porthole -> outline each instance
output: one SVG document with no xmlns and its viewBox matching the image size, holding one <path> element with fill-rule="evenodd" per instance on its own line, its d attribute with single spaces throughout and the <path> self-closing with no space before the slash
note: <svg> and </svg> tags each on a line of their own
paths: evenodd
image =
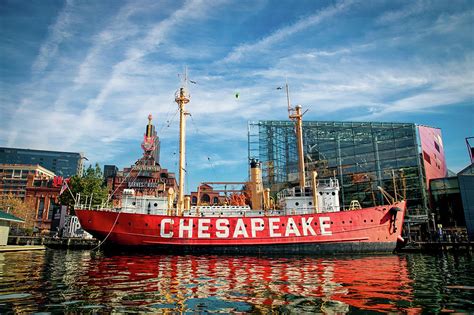
<svg viewBox="0 0 474 315">
<path fill-rule="evenodd" d="M 352 224 L 352 221 L 350 221 L 348 222 Z"/>
<path fill-rule="evenodd" d="M 133 224 L 130 222 L 128 222 L 128 225 L 131 226 Z"/>
<path fill-rule="evenodd" d="M 136 205 L 136 202 L 132 202 L 132 205 Z"/>
<path fill-rule="evenodd" d="M 295 205 L 298 206 L 299 206 L 299 202 L 295 202 Z"/>
<path fill-rule="evenodd" d="M 323 192 L 319 192 L 319 193 L 322 197 L 323 193 Z"/>
<path fill-rule="evenodd" d="M 330 223 L 332 226 L 334 224 L 332 220 Z"/>
<path fill-rule="evenodd" d="M 373 222 L 373 219 L 371 219 L 371 222 Z"/>
<path fill-rule="evenodd" d="M 158 228 L 160 228 L 161 224 L 158 224 Z"/>
<path fill-rule="evenodd" d="M 312 204 L 312 202 L 309 202 L 310 207 Z"/>
<path fill-rule="evenodd" d="M 335 192 L 332 192 L 332 195 L 335 196 Z"/>
<path fill-rule="evenodd" d="M 366 220 L 364 218 L 364 223 L 366 223 Z"/>
<path fill-rule="evenodd" d="M 145 226 L 148 227 L 148 223 L 145 223 Z"/>
<path fill-rule="evenodd" d="M 157 207 L 159 205 L 156 203 L 154 203 L 154 206 Z"/>
<path fill-rule="evenodd" d="M 346 221 L 342 221 L 342 224 L 346 223 L 344 222 Z"/>
<path fill-rule="evenodd" d="M 285 226 L 284 222 L 282 225 L 283 226 Z"/>
</svg>

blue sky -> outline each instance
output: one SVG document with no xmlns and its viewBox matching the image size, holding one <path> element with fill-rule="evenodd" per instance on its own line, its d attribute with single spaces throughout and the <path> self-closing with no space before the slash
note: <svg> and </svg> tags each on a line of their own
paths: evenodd
<svg viewBox="0 0 474 315">
<path fill-rule="evenodd" d="M 200 181 L 222 180 L 241 181 L 247 178 L 247 121 L 287 119 L 285 93 L 276 89 L 288 80 L 293 104 L 300 104 L 308 110 L 305 120 L 379 121 L 413 122 L 442 128 L 448 168 L 458 171 L 467 165 L 469 160 L 464 138 L 474 134 L 474 1 L 250 1 L 214 0 L 210 1 L 108 0 L 102 1 L 0 0 L 0 146 L 84 152 L 91 163 L 115 164 L 121 168 L 132 164 L 142 155 L 140 146 L 148 114 L 152 113 L 162 143 L 161 166 L 177 171 L 176 151 L 178 147 L 176 105 L 173 95 L 180 83 L 178 76 L 187 65 L 190 78 L 198 83 L 190 86 L 191 98 L 188 108 L 193 117 L 188 122 L 187 187 L 194 189 Z"/>
</svg>

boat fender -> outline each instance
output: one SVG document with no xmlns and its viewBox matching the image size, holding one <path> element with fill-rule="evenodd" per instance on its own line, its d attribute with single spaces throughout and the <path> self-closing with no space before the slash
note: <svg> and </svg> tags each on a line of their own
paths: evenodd
<svg viewBox="0 0 474 315">
<path fill-rule="evenodd" d="M 398 207 L 391 207 L 389 211 L 391 215 L 391 219 L 393 231 L 394 233 L 397 232 L 396 221 L 397 213 L 402 210 Z"/>
</svg>

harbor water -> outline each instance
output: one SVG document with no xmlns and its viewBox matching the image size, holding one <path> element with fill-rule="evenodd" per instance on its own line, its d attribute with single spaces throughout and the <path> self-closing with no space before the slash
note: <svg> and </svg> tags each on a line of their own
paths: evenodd
<svg viewBox="0 0 474 315">
<path fill-rule="evenodd" d="M 409 313 L 474 312 L 474 259 L 468 254 L 457 255 L 447 254 L 433 255 L 415 254 L 356 256 L 300 257 L 210 256 L 111 253 L 105 252 L 53 250 L 44 251 L 10 252 L 0 253 L 0 313 L 137 313 L 198 313 L 202 312 L 221 313 L 254 313 L 258 314 L 281 313 Z"/>
</svg>

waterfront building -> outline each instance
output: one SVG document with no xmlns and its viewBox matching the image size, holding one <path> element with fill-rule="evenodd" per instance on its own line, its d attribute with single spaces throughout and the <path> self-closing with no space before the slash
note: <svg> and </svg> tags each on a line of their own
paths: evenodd
<svg viewBox="0 0 474 315">
<path fill-rule="evenodd" d="M 474 241 L 474 163 L 473 163 L 467 167 L 459 172 L 458 175 L 459 188 L 461 193 L 461 196 L 466 224 L 467 231 L 470 239 Z"/>
<path fill-rule="evenodd" d="M 103 176 L 104 176 L 104 180 L 107 180 L 108 178 L 116 176 L 118 171 L 118 167 L 114 165 L 104 165 Z"/>
<path fill-rule="evenodd" d="M 10 230 L 10 222 L 18 223 L 22 223 L 25 221 L 9 213 L 0 210 L 0 246 L 6 246 L 8 242 L 8 238 Z"/>
<path fill-rule="evenodd" d="M 30 203 L 34 206 L 32 210 L 34 221 L 34 226 L 38 232 L 46 232 L 51 231 L 51 228 L 55 215 L 61 211 L 61 206 L 59 202 L 59 196 L 62 184 L 62 178 L 56 176 L 52 178 L 34 176 L 31 173 L 28 177 L 25 192 L 25 201 Z"/>
<path fill-rule="evenodd" d="M 115 176 L 110 176 L 106 179 L 108 188 L 114 204 L 118 205 L 119 201 L 121 200 L 124 189 L 134 189 L 136 195 L 145 195 L 166 196 L 170 188 L 176 192 L 178 187 L 175 174 L 161 167 L 157 159 L 159 158 L 159 142 L 152 120 L 152 116 L 149 115 L 144 137 L 142 144 L 143 154 L 141 158 L 133 165 L 116 172 Z"/>
<path fill-rule="evenodd" d="M 83 160 L 86 159 L 82 153 L 68 152 L 37 150 L 16 148 L 0 147 L 0 163 L 7 164 L 20 164 L 39 165 L 51 171 L 57 175 L 66 178 L 75 175 L 81 175 L 83 167 Z"/>
<path fill-rule="evenodd" d="M 55 177 L 55 174 L 51 171 L 39 165 L 11 164 L 0 164 L 0 196 L 11 195 L 20 198 L 24 201 L 26 194 L 26 190 L 28 179 L 30 175 L 36 179 L 51 179 Z"/>
<path fill-rule="evenodd" d="M 14 197 L 22 200 L 31 207 L 25 215 L 30 218 L 33 218 L 34 226 L 40 230 L 50 230 L 52 219 L 55 211 L 58 211 L 60 207 L 58 200 L 61 184 L 61 180 L 52 172 L 39 165 L 7 164 L 0 164 L 0 198 Z"/>
<path fill-rule="evenodd" d="M 427 223 L 429 216 L 429 205 L 428 184 L 431 179 L 446 177 L 447 171 L 440 129 L 408 123 L 369 122 L 303 121 L 304 148 L 307 178 L 311 178 L 310 174 L 314 169 L 321 179 L 336 177 L 340 183 L 341 206 L 348 210 L 356 199 L 362 207 L 370 207 L 384 202 L 384 196 L 377 187 L 381 187 L 391 195 L 401 195 L 404 190 L 408 208 L 406 223 Z M 264 185 L 274 194 L 284 188 L 286 182 L 298 184 L 298 164 L 294 125 L 292 121 L 259 121 L 248 123 L 249 158 L 258 158 L 262 163 L 262 168 Z"/>
<path fill-rule="evenodd" d="M 471 240 L 474 239 L 474 164 L 471 165 L 460 171 L 457 175 L 436 179 L 430 180 L 430 189 L 432 216 L 432 223 L 434 228 L 441 229 L 445 232 L 454 232 L 458 234 L 467 232 Z"/>
<path fill-rule="evenodd" d="M 198 199 L 200 205 L 212 206 L 223 205 L 226 201 L 226 197 L 222 195 L 219 191 L 215 191 L 211 185 L 207 184 L 201 184 L 196 192 L 191 192 L 190 196 L 191 198 L 191 205 L 194 206 L 198 205 Z"/>
</svg>

